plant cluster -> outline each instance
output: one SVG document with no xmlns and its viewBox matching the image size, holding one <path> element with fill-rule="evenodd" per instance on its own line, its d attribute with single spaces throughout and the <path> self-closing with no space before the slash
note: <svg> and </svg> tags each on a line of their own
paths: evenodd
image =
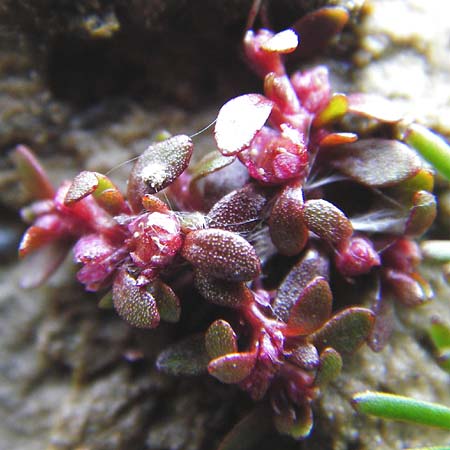
<svg viewBox="0 0 450 450">
<path fill-rule="evenodd" d="M 323 8 L 300 20 L 293 28 L 276 34 L 266 29 L 246 32 L 243 51 L 250 66 L 264 81 L 264 94 L 249 93 L 230 100 L 220 109 L 214 130 L 217 148 L 193 166 L 190 162 L 194 146 L 190 138 L 181 134 L 153 144 L 138 158 L 130 174 L 125 197 L 105 174 L 84 171 L 55 190 L 32 153 L 22 145 L 13 153 L 25 184 L 39 199 L 22 211 L 23 218 L 31 224 L 20 243 L 19 256 L 33 259 L 34 270 L 24 279 L 27 287 L 39 286 L 54 271 L 70 249 L 81 268 L 76 276 L 88 291 L 106 292 L 119 316 L 136 328 L 156 328 L 160 321 L 178 322 L 184 301 L 182 292 L 194 290 L 215 307 L 210 327 L 171 346 L 160 355 L 156 364 L 163 371 L 178 374 L 196 374 L 205 371 L 224 383 L 236 384 L 255 400 L 269 399 L 276 429 L 297 439 L 307 436 L 313 426 L 311 403 L 324 385 L 341 371 L 342 355 L 351 354 L 367 341 L 373 350 L 381 350 L 387 341 L 392 327 L 392 299 L 412 307 L 431 299 L 431 289 L 416 271 L 422 255 L 414 239 L 424 233 L 432 223 L 436 213 L 432 172 L 411 147 L 393 138 L 403 117 L 395 114 L 388 102 L 376 96 L 359 94 L 333 94 L 325 66 L 287 74 L 283 60 L 298 49 L 298 36 L 308 36 L 308 25 L 312 19 L 326 21 L 331 34 L 343 27 L 348 14 L 340 8 Z M 360 139 L 341 119 L 357 116 L 373 124 L 384 124 L 384 137 Z M 365 295 L 357 302 L 345 297 L 345 286 L 357 285 L 372 294 L 369 303 Z M 227 320 L 217 316 L 228 309 Z M 170 283 L 178 278 L 178 290 Z"/>
</svg>

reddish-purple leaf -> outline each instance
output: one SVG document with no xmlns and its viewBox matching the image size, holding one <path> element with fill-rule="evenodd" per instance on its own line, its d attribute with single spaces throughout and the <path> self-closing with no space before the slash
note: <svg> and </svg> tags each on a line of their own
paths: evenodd
<svg viewBox="0 0 450 450">
<path fill-rule="evenodd" d="M 33 225 L 27 229 L 22 238 L 18 248 L 19 256 L 22 258 L 34 252 L 38 249 L 47 244 L 52 240 L 54 240 L 54 237 L 49 230 Z"/>
<path fill-rule="evenodd" d="M 23 145 L 18 145 L 12 153 L 12 158 L 17 168 L 22 182 L 29 194 L 31 196 L 36 199 L 50 199 L 54 197 L 55 192 L 51 183 L 43 168 L 31 150 L 27 147 Z"/>
<path fill-rule="evenodd" d="M 268 118 L 272 110 L 273 102 L 259 94 L 247 94 L 232 99 L 223 105 L 219 112 L 215 127 L 215 138 L 219 149 L 223 155 L 228 156 L 235 155 L 248 146 L 255 135 L 264 125 Z"/>
<path fill-rule="evenodd" d="M 309 343 L 304 343 L 306 344 L 301 344 L 296 347 L 290 352 L 286 356 L 289 361 L 302 368 L 306 370 L 312 370 L 316 369 L 319 365 L 319 355 L 315 346 Z"/>
<path fill-rule="evenodd" d="M 310 334 L 321 326 L 330 317 L 332 308 L 332 294 L 328 282 L 322 277 L 317 277 L 310 282 L 303 290 L 300 296 L 291 308 L 286 330 L 284 334 L 294 336 Z"/>
<path fill-rule="evenodd" d="M 55 271 L 65 258 L 69 250 L 69 247 L 66 242 L 54 241 L 38 249 L 24 259 L 21 271 L 23 275 L 20 283 L 22 288 L 29 289 L 37 287 L 44 283 Z"/>
<path fill-rule="evenodd" d="M 209 363 L 208 370 L 210 374 L 222 382 L 229 384 L 239 383 L 249 376 L 252 371 L 256 361 L 256 356 L 254 352 L 244 352 L 242 353 L 233 353 L 224 355 L 213 360 Z"/>
<path fill-rule="evenodd" d="M 236 232 L 247 232 L 253 230 L 262 219 L 263 210 L 267 202 L 266 193 L 263 189 L 252 184 L 248 184 L 242 188 L 231 192 L 214 205 L 207 215 L 208 228 L 219 228 Z"/>
<path fill-rule="evenodd" d="M 349 15 L 347 11 L 341 7 L 323 7 L 312 12 L 304 16 L 295 23 L 292 28 L 296 31 L 300 38 L 301 44 L 294 53 L 295 57 L 306 58 L 315 55 L 327 45 L 331 38 L 340 32 L 348 21 Z"/>
<path fill-rule="evenodd" d="M 356 93 L 347 95 L 348 103 L 348 112 L 385 122 L 392 123 L 398 122 L 404 118 L 404 112 L 399 109 L 397 105 L 384 97 L 375 94 Z"/>
<path fill-rule="evenodd" d="M 249 281 L 256 277 L 261 272 L 260 261 L 252 245 L 238 234 L 224 230 L 218 229 L 195 230 L 187 235 L 181 253 L 181 255 L 202 272 L 210 276 L 229 281 Z"/>
<path fill-rule="evenodd" d="M 154 297 L 147 291 L 145 287 L 138 286 L 135 279 L 124 269 L 118 272 L 115 278 L 113 286 L 113 300 L 115 309 L 120 317 L 133 326 L 139 328 L 154 328 L 159 325 L 160 317 Z"/>
<path fill-rule="evenodd" d="M 188 166 L 193 150 L 193 144 L 191 138 L 185 135 L 178 135 L 163 141 L 150 145 L 138 159 L 133 168 L 128 181 L 128 190 L 127 197 L 131 205 L 134 212 L 140 212 L 142 208 L 141 200 L 143 195 L 150 193 L 151 194 L 158 192 L 173 182 Z"/>
<path fill-rule="evenodd" d="M 326 150 L 327 161 L 334 167 L 351 178 L 364 185 L 372 187 L 386 187 L 398 184 L 416 175 L 422 168 L 422 162 L 417 154 L 408 146 L 398 141 L 382 139 L 366 139 L 357 141 L 357 142 Z"/>
<path fill-rule="evenodd" d="M 433 293 L 429 284 L 417 273 L 412 273 L 408 274 L 403 272 L 391 269 L 386 269 L 383 273 L 383 277 L 385 281 L 389 286 L 397 299 L 407 306 L 417 306 L 429 301 L 433 297 Z"/>
<path fill-rule="evenodd" d="M 287 256 L 292 256 L 298 254 L 305 247 L 308 237 L 308 230 L 304 222 L 303 215 L 303 196 L 302 187 L 299 185 L 289 186 L 288 184 L 278 196 L 272 209 L 269 221 L 269 230 L 272 241 L 280 253 Z"/>
<path fill-rule="evenodd" d="M 347 132 L 342 132 L 340 133 L 331 133 L 327 135 L 321 139 L 319 145 L 322 147 L 329 147 L 346 144 L 352 143 L 357 141 L 358 137 L 356 134 Z"/>
<path fill-rule="evenodd" d="M 339 375 L 341 371 L 343 363 L 342 359 L 339 353 L 333 348 L 327 346 L 320 355 L 320 364 L 315 380 L 315 385 L 323 387 Z"/>
<path fill-rule="evenodd" d="M 171 375 L 198 375 L 205 372 L 210 358 L 206 353 L 204 335 L 199 334 L 190 336 L 166 348 L 158 357 L 156 363 L 158 370 Z"/>
<path fill-rule="evenodd" d="M 290 309 L 295 302 L 300 296 L 304 288 L 316 277 L 322 277 L 328 280 L 329 266 L 329 260 L 322 253 L 315 249 L 309 249 L 299 261 L 295 264 L 282 282 L 277 292 L 276 297 L 272 306 L 275 316 L 286 322 L 288 321 Z"/>
<path fill-rule="evenodd" d="M 354 307 L 350 307 L 336 314 L 329 320 L 317 331 L 309 337 L 309 341 L 315 345 L 320 353 L 327 347 L 333 347 L 338 353 L 345 354 L 349 354 L 355 352 L 367 339 L 371 332 L 374 321 L 374 315 L 372 311 L 366 308 Z"/>
<path fill-rule="evenodd" d="M 346 244 L 352 235 L 353 231 L 352 225 L 350 221 L 341 210 L 326 200 L 319 199 L 317 200 L 309 200 L 304 204 L 303 213 L 304 220 L 307 227 L 321 238 L 330 244 L 338 248 Z"/>
<path fill-rule="evenodd" d="M 235 282 L 223 280 L 210 276 L 200 271 L 195 271 L 195 284 L 200 293 L 207 301 L 217 305 L 235 308 L 240 306 L 244 302 L 252 298 L 252 293 L 243 282 Z"/>
<path fill-rule="evenodd" d="M 210 325 L 205 335 L 205 345 L 208 355 L 211 359 L 215 359 L 224 355 L 238 352 L 237 343 L 237 338 L 230 324 L 224 320 L 218 319 Z"/>
</svg>

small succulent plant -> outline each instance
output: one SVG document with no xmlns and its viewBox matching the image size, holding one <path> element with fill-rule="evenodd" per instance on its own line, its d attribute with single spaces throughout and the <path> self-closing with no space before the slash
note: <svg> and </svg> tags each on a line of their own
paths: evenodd
<svg viewBox="0 0 450 450">
<path fill-rule="evenodd" d="M 23 219 L 31 224 L 20 243 L 19 256 L 29 258 L 36 269 L 27 274 L 23 285 L 33 287 L 45 282 L 70 249 L 81 268 L 76 276 L 88 291 L 103 291 L 121 317 L 134 327 L 155 328 L 161 320 L 178 322 L 182 309 L 184 288 L 194 288 L 205 301 L 218 307 L 207 327 L 166 348 L 156 362 L 160 370 L 174 374 L 194 374 L 208 372 L 223 383 L 236 384 L 255 400 L 269 399 L 276 429 L 297 439 L 307 437 L 313 425 L 311 403 L 325 384 L 340 373 L 343 355 L 351 354 L 367 341 L 373 350 L 380 350 L 388 340 L 392 325 L 392 298 L 408 306 L 418 306 L 432 297 L 430 286 L 417 272 L 422 252 L 414 240 L 429 228 L 436 214 L 432 171 L 410 146 L 393 138 L 404 125 L 387 101 L 374 95 L 333 93 L 325 65 L 288 74 L 283 61 L 289 54 L 304 56 L 319 43 L 312 38 L 311 19 L 328 24 L 320 45 L 343 27 L 349 15 L 342 8 L 323 8 L 298 21 L 292 28 L 276 34 L 267 29 L 246 32 L 243 49 L 248 63 L 263 80 L 264 93 L 244 94 L 228 101 L 219 111 L 215 127 L 216 149 L 191 166 L 192 140 L 183 134 L 153 144 L 138 158 L 130 174 L 126 196 L 122 195 L 109 178 L 99 173 L 84 171 L 55 190 L 31 151 L 20 145 L 13 154 L 24 182 L 38 200 L 22 210 Z M 343 116 L 359 116 L 386 126 L 383 137 L 362 138 L 344 126 Z M 353 303 L 336 286 L 356 286 L 371 294 Z M 183 281 L 183 290 L 170 285 L 175 276 Z M 216 318 L 227 308 L 232 316 Z M 406 141 L 415 129 L 406 126 Z M 298 35 L 307 44 L 298 46 Z"/>
</svg>

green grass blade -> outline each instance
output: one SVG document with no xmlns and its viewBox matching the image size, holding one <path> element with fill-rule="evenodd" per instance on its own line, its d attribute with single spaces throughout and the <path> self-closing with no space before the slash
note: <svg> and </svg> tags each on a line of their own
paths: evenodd
<svg viewBox="0 0 450 450">
<path fill-rule="evenodd" d="M 450 409 L 440 404 L 433 403 L 416 400 L 412 398 L 379 392 L 375 392 L 365 391 L 367 392 L 358 393 L 353 396 L 352 404 L 357 411 L 386 419 L 391 419 L 437 427 L 448 430 L 450 430 Z"/>
<path fill-rule="evenodd" d="M 410 124 L 406 130 L 404 139 L 406 143 L 415 149 L 445 177 L 450 180 L 450 147 L 445 140 L 422 125 L 416 124 Z"/>
</svg>

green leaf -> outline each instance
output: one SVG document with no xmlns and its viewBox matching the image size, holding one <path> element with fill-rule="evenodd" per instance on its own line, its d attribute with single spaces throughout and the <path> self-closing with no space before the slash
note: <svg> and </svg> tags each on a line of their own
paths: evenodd
<svg viewBox="0 0 450 450">
<path fill-rule="evenodd" d="M 404 136 L 405 142 L 414 148 L 422 155 L 424 159 L 431 163 L 435 169 L 448 179 L 450 179 L 450 147 L 445 140 L 422 125 L 416 124 L 412 124 L 407 127 Z"/>
<path fill-rule="evenodd" d="M 102 296 L 98 303 L 98 307 L 101 309 L 111 309 L 114 307 L 113 303 L 112 290 L 111 290 L 106 293 L 106 294 Z"/>
<path fill-rule="evenodd" d="M 358 393 L 353 396 L 352 403 L 353 407 L 359 412 L 372 415 L 386 419 L 400 420 L 418 424 L 432 426 L 448 430 L 450 430 L 450 408 L 444 406 L 436 403 L 421 401 L 411 398 L 387 393 L 366 391 L 367 392 Z"/>
<path fill-rule="evenodd" d="M 316 115 L 313 122 L 313 126 L 319 128 L 327 125 L 339 119 L 345 115 L 348 109 L 348 103 L 346 95 L 342 94 L 334 94 L 329 101 L 326 107 Z"/>
<path fill-rule="evenodd" d="M 216 150 L 208 153 L 202 158 L 190 169 L 191 177 L 191 182 L 195 182 L 209 174 L 217 171 L 229 165 L 234 161 L 235 161 L 236 157 L 232 156 L 225 156 Z"/>
<path fill-rule="evenodd" d="M 340 374 L 343 364 L 342 359 L 340 355 L 337 351 L 330 347 L 324 349 L 320 355 L 320 363 L 318 371 L 315 380 L 315 385 L 322 387 L 326 385 Z"/>
<path fill-rule="evenodd" d="M 429 329 L 429 334 L 432 341 L 435 346 L 438 350 L 443 350 L 450 349 L 450 326 L 439 319 L 438 318 L 434 318 L 431 325 Z"/>
<path fill-rule="evenodd" d="M 372 311 L 366 308 L 354 307 L 349 307 L 338 313 L 325 323 L 322 328 L 317 331 L 308 338 L 309 342 L 313 343 L 321 353 L 326 347 L 331 347 L 341 354 L 350 354 L 356 351 L 364 342 L 369 336 L 373 326 L 374 320 L 374 315 Z"/>
<path fill-rule="evenodd" d="M 405 235 L 417 237 L 420 236 L 427 231 L 432 224 L 437 214 L 437 210 L 436 201 L 434 195 L 426 191 L 421 191 L 414 193 L 412 200 L 413 204 L 410 213 L 405 229 Z"/>
<path fill-rule="evenodd" d="M 311 432 L 313 425 L 313 416 L 311 408 L 306 402 L 305 404 L 292 406 L 292 407 L 274 414 L 274 422 L 275 426 L 280 433 L 285 434 L 293 438 L 299 440 L 307 437 Z"/>
<path fill-rule="evenodd" d="M 113 299 L 114 307 L 119 316 L 132 326 L 143 329 L 154 328 L 159 325 L 160 317 L 154 297 L 147 291 L 145 287 L 138 286 L 135 279 L 124 269 L 119 271 L 114 280 L 113 289 Z"/>
<path fill-rule="evenodd" d="M 224 320 L 218 319 L 210 325 L 205 336 L 205 344 L 206 350 L 210 358 L 214 359 L 230 353 L 236 353 L 238 350 L 236 336 L 230 324 Z"/>
<path fill-rule="evenodd" d="M 212 360 L 207 367 L 210 374 L 222 382 L 228 384 L 241 382 L 250 375 L 255 365 L 256 359 L 256 354 L 253 352 L 244 352 L 240 353 L 234 353 L 225 355 Z"/>
<path fill-rule="evenodd" d="M 198 334 L 187 337 L 183 340 L 172 345 L 164 350 L 158 357 L 156 363 L 158 370 L 171 375 L 198 375 L 205 372 L 210 358 L 206 352 L 204 334 Z"/>
<path fill-rule="evenodd" d="M 179 321 L 181 312 L 181 307 L 179 299 L 172 289 L 166 284 L 159 279 L 155 279 L 151 284 L 147 286 L 147 290 L 152 294 L 156 302 L 160 317 L 163 320 L 170 323 L 175 323 Z"/>
</svg>

